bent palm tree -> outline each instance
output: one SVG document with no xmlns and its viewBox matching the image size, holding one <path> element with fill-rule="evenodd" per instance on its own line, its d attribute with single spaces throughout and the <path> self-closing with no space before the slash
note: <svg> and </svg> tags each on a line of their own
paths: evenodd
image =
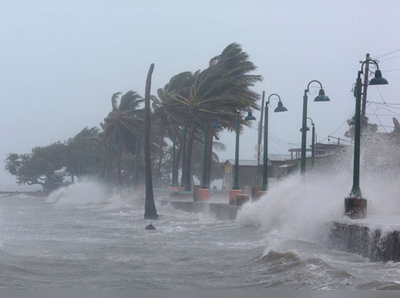
<svg viewBox="0 0 400 298">
<path fill-rule="evenodd" d="M 249 89 L 257 82 L 262 81 L 262 77 L 258 75 L 254 75 L 248 74 L 256 69 L 256 66 L 248 60 L 248 56 L 237 43 L 232 43 L 224 49 L 221 55 L 214 57 L 210 62 L 210 67 L 198 74 L 195 79 L 187 95 L 176 94 L 174 98 L 179 104 L 174 107 L 174 112 L 176 116 L 184 118 L 190 115 L 189 124 L 190 130 L 187 144 L 187 148 L 185 176 L 185 190 L 191 190 L 191 157 L 196 126 L 203 128 L 205 124 L 209 124 L 213 122 L 218 115 L 220 117 L 222 126 L 233 129 L 237 111 L 243 108 L 249 108 L 258 109 L 257 102 L 260 96 Z M 246 124 L 242 117 L 240 120 L 241 124 Z"/>
<path fill-rule="evenodd" d="M 112 110 L 104 120 L 102 127 L 104 131 L 104 137 L 103 139 L 107 145 L 108 150 L 116 149 L 118 153 L 117 160 L 117 173 L 119 182 L 121 185 L 121 161 L 122 153 L 124 150 L 134 154 L 136 149 L 136 139 L 143 130 L 144 113 L 143 109 L 137 109 L 143 101 L 143 98 L 137 93 L 133 91 L 129 91 L 121 97 L 119 106 L 117 102 L 120 92 L 113 94 L 111 100 L 112 106 Z"/>
</svg>

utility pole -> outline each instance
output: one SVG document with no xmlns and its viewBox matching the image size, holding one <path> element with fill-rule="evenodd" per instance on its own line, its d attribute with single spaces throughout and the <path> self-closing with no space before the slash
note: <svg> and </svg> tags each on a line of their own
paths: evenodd
<svg viewBox="0 0 400 298">
<path fill-rule="evenodd" d="M 365 63 L 365 69 L 364 80 L 362 98 L 362 102 L 361 121 L 361 130 L 364 131 L 365 131 L 367 123 L 366 118 L 366 110 L 367 94 L 367 90 L 369 79 L 368 81 L 369 71 L 369 65 L 370 55 L 368 52 L 366 55 L 366 59 L 367 63 Z"/>
<path fill-rule="evenodd" d="M 261 113 L 259 125 L 258 129 L 258 133 L 257 152 L 257 184 L 260 184 L 260 176 L 259 169 L 261 157 L 261 151 L 260 153 L 261 147 L 262 136 L 263 130 L 263 117 L 265 98 L 265 91 L 263 91 L 262 94 L 262 100 Z"/>
</svg>

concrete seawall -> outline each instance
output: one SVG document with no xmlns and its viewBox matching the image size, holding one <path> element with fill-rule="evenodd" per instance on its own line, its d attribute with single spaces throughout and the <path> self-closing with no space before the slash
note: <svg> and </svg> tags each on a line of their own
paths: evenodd
<svg viewBox="0 0 400 298">
<path fill-rule="evenodd" d="M 387 262 L 389 261 L 400 262 L 400 231 L 394 230 L 385 233 L 379 228 L 368 227 L 368 225 L 358 223 L 334 222 L 331 229 L 329 237 L 330 246 L 333 248 L 351 253 L 355 253 L 369 259 L 374 262 Z"/>
<path fill-rule="evenodd" d="M 184 212 L 204 213 L 214 217 L 218 220 L 235 220 L 237 215 L 237 211 L 241 208 L 236 206 L 231 206 L 226 203 L 212 202 L 187 201 L 180 200 L 161 199 L 160 202 L 163 206 L 169 204 L 173 207 L 179 210 L 186 211 Z"/>
</svg>

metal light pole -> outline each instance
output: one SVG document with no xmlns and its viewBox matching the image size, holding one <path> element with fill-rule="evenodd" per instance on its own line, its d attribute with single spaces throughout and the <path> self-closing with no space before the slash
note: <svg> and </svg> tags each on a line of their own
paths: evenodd
<svg viewBox="0 0 400 298">
<path fill-rule="evenodd" d="M 186 126 L 184 126 L 183 129 L 182 136 L 183 142 L 183 146 L 182 151 L 183 149 L 182 158 L 182 174 L 180 187 L 184 187 L 185 183 L 185 171 L 186 153 Z"/>
<path fill-rule="evenodd" d="M 360 154 L 361 132 L 361 97 L 362 93 L 361 91 L 362 87 L 361 76 L 363 73 L 363 68 L 365 64 L 371 62 L 375 64 L 377 68 L 375 72 L 375 77 L 369 83 L 369 85 L 383 85 L 388 84 L 387 80 L 383 78 L 377 62 L 374 60 L 368 59 L 362 62 L 361 69 L 358 73 L 356 84 L 356 97 L 355 120 L 354 154 L 353 183 L 353 185 L 349 197 L 345 198 L 345 215 L 346 215 L 353 219 L 358 219 L 366 217 L 367 209 L 367 200 L 364 198 L 362 198 L 362 194 L 360 186 Z"/>
<path fill-rule="evenodd" d="M 308 116 L 308 119 L 310 119 L 312 124 L 312 168 L 314 168 L 315 162 L 315 125 L 312 119 L 310 118 Z"/>
<path fill-rule="evenodd" d="M 315 125 L 313 121 L 310 117 L 307 117 L 307 119 L 311 121 L 312 127 L 312 147 L 311 145 L 312 151 L 312 168 L 314 168 L 315 154 Z M 306 127 L 306 131 L 309 131 L 309 129 L 310 128 Z M 301 127 L 300 132 L 302 132 L 302 128 Z"/>
<path fill-rule="evenodd" d="M 382 74 L 379 68 L 378 63 L 374 60 L 369 59 L 362 62 L 361 70 L 357 72 L 359 73 L 356 81 L 356 97 L 355 120 L 355 127 L 354 150 L 354 158 L 353 181 L 353 186 L 350 193 L 350 197 L 362 197 L 362 195 L 359 183 L 360 179 L 360 153 L 361 131 L 361 96 L 362 94 L 361 89 L 362 85 L 361 81 L 361 77 L 365 63 L 370 62 L 374 63 L 378 69 L 375 72 L 375 77 L 369 83 L 369 85 L 384 85 L 389 83 L 385 78 L 382 78 Z"/>
<path fill-rule="evenodd" d="M 278 105 L 278 107 L 273 111 L 276 112 L 285 112 L 288 110 L 282 104 L 280 96 L 274 93 L 269 96 L 267 101 L 265 105 L 264 120 L 264 151 L 263 156 L 264 154 L 263 161 L 263 179 L 261 189 L 261 191 L 266 191 L 268 188 L 268 114 L 269 110 L 270 98 L 273 96 L 277 96 L 279 100 Z"/>
<path fill-rule="evenodd" d="M 306 89 L 305 90 L 303 98 L 303 112 L 302 125 L 302 129 L 301 156 L 301 174 L 305 174 L 306 168 L 306 133 L 307 111 L 307 102 L 308 98 L 307 93 L 309 93 L 309 89 L 310 85 L 314 82 L 318 83 L 320 86 L 319 94 L 314 100 L 314 101 L 319 102 L 323 102 L 330 101 L 330 99 L 326 96 L 322 85 L 319 81 L 315 80 L 311 80 L 313 81 L 310 81 Z"/>
<path fill-rule="evenodd" d="M 239 122 L 241 110 L 239 110 L 238 112 L 237 110 L 236 127 L 236 135 L 235 154 L 235 163 L 234 168 L 235 166 L 234 179 L 234 184 L 232 188 L 234 190 L 238 190 L 240 189 L 239 184 L 239 142 L 240 124 Z M 251 111 L 249 111 L 247 117 L 246 115 L 245 121 L 253 120 L 257 119 L 252 115 Z"/>
</svg>

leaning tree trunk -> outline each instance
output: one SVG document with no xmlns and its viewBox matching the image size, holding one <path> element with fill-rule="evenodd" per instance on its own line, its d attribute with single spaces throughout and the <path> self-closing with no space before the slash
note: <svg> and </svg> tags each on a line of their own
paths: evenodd
<svg viewBox="0 0 400 298">
<path fill-rule="evenodd" d="M 194 141 L 195 127 L 195 120 L 193 119 L 191 124 L 189 136 L 187 143 L 186 161 L 185 164 L 186 167 L 185 172 L 185 191 L 190 191 L 191 189 L 191 160 L 193 145 Z"/>
<path fill-rule="evenodd" d="M 182 149 L 182 143 L 181 140 L 176 154 L 176 162 L 175 164 L 176 172 L 175 176 L 176 174 L 176 181 L 178 181 L 178 185 L 180 185 L 179 181 L 178 177 L 179 179 L 179 169 L 181 161 Z"/>
<path fill-rule="evenodd" d="M 165 131 L 165 126 L 161 124 L 161 132 L 160 137 L 159 152 L 158 163 L 156 175 L 156 184 L 157 186 L 160 182 L 161 170 L 162 166 L 163 150 L 164 139 Z"/>
<path fill-rule="evenodd" d="M 118 154 L 117 165 L 117 176 L 119 185 L 122 186 L 121 171 L 122 152 L 122 148 L 119 146 Z"/>
<path fill-rule="evenodd" d="M 207 165 L 206 180 L 206 184 L 209 190 L 210 189 L 211 184 L 211 170 L 212 166 L 211 165 L 212 161 L 212 157 L 213 139 L 214 136 L 212 132 L 210 132 L 208 137 L 209 137 L 208 143 L 207 154 Z"/>
<path fill-rule="evenodd" d="M 145 179 L 146 183 L 145 204 L 145 210 L 144 219 L 158 219 L 158 216 L 154 200 L 152 179 L 151 168 L 150 145 L 150 98 L 151 78 L 154 68 L 154 64 L 151 64 L 147 77 L 146 83 L 145 96 L 145 138 L 144 142 L 145 164 Z"/>
</svg>

